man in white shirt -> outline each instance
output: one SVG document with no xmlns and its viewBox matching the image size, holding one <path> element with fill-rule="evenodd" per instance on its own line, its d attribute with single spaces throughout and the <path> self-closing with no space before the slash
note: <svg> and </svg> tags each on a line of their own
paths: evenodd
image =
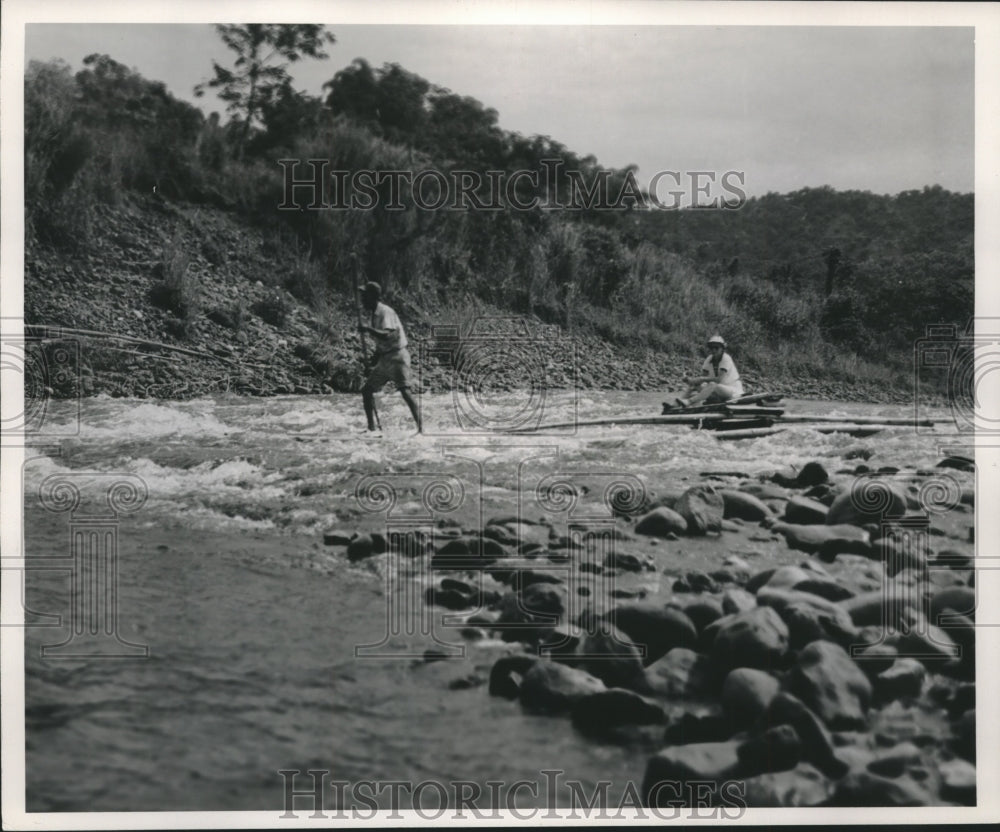
<svg viewBox="0 0 1000 832">
<path fill-rule="evenodd" d="M 407 347 L 408 343 L 403 326 L 394 310 L 380 301 L 381 289 L 379 283 L 369 282 L 364 287 L 361 294 L 362 305 L 368 314 L 368 324 L 360 324 L 360 330 L 372 336 L 375 343 L 375 363 L 362 388 L 363 401 L 369 430 L 375 431 L 374 412 L 374 393 L 379 390 L 389 381 L 393 381 L 409 408 L 417 426 L 418 433 L 422 433 L 422 426 L 417 406 L 410 392 L 410 370 L 411 360 Z"/>
<path fill-rule="evenodd" d="M 706 342 L 711 353 L 702 366 L 702 375 L 695 377 L 686 377 L 682 380 L 689 385 L 685 398 L 677 398 L 676 405 L 683 407 L 726 402 L 744 395 L 744 391 L 740 377 L 732 358 L 725 350 L 725 342 L 721 335 L 714 335 Z"/>
</svg>

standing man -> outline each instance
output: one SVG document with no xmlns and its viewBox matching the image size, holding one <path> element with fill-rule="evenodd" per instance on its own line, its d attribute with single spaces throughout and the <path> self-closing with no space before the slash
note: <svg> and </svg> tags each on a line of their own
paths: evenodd
<svg viewBox="0 0 1000 832">
<path fill-rule="evenodd" d="M 713 335 L 707 343 L 710 354 L 702 366 L 702 375 L 695 377 L 686 377 L 682 380 L 689 385 L 685 398 L 677 398 L 676 403 L 678 407 L 685 407 L 706 403 L 710 404 L 726 402 L 744 395 L 744 391 L 740 377 L 732 358 L 725 350 L 725 342 L 721 335 Z"/>
<path fill-rule="evenodd" d="M 410 369 L 411 361 L 407 346 L 408 342 L 402 325 L 394 310 L 380 301 L 381 287 L 377 282 L 367 282 L 361 293 L 362 306 L 368 314 L 368 323 L 359 324 L 360 331 L 372 336 L 375 343 L 374 365 L 362 388 L 363 400 L 369 431 L 375 431 L 374 412 L 374 393 L 382 388 L 387 381 L 393 381 L 407 404 L 416 423 L 418 432 L 422 434 L 422 426 L 417 406 L 410 392 Z"/>
</svg>

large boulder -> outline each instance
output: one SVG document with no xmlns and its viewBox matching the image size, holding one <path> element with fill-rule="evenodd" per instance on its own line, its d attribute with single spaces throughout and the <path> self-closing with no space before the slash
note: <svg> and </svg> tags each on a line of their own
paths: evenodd
<svg viewBox="0 0 1000 832">
<path fill-rule="evenodd" d="M 774 608 L 788 627 L 790 648 L 797 649 L 819 639 L 826 639 L 844 646 L 857 642 L 858 630 L 847 611 L 835 603 L 807 593 L 773 588 L 768 584 L 757 593 L 758 605 Z"/>
<path fill-rule="evenodd" d="M 665 712 L 661 706 L 633 691 L 619 688 L 613 688 L 593 693 L 575 701 L 571 708 L 571 718 L 576 727 L 586 733 L 602 733 L 602 729 L 618 727 L 624 725 L 638 725 L 659 724 L 665 722 Z"/>
<path fill-rule="evenodd" d="M 741 776 L 755 776 L 763 773 L 793 769 L 799 762 L 803 753 L 802 742 L 793 726 L 786 724 L 770 727 L 762 734 L 751 738 L 742 743 L 738 749 L 739 767 Z"/>
<path fill-rule="evenodd" d="M 521 641 L 531 643 L 536 642 L 559 624 L 566 609 L 567 590 L 560 584 L 534 583 L 517 592 L 508 593 L 500 601 L 500 613 L 495 626 L 500 630 L 505 641 Z"/>
<path fill-rule="evenodd" d="M 872 548 L 870 535 L 868 531 L 849 524 L 825 525 L 808 525 L 779 522 L 771 526 L 773 531 L 784 536 L 788 547 L 811 554 L 817 553 L 831 561 L 838 554 L 856 554 L 869 555 Z"/>
<path fill-rule="evenodd" d="M 727 675 L 722 685 L 721 702 L 724 712 L 728 715 L 734 726 L 741 728 L 751 725 L 765 713 L 774 697 L 778 695 L 781 683 L 773 676 L 761 670 L 751 668 L 741 667 L 733 670 Z"/>
<path fill-rule="evenodd" d="M 608 612 L 605 617 L 610 623 L 628 636 L 631 641 L 645 648 L 644 660 L 647 665 L 654 662 L 674 647 L 694 647 L 697 639 L 697 631 L 691 619 L 679 609 L 649 604 L 630 604 L 616 607 Z"/>
<path fill-rule="evenodd" d="M 905 657 L 898 659 L 888 668 L 877 675 L 874 680 L 874 692 L 878 702 L 883 703 L 902 697 L 916 697 L 920 695 L 927 673 L 926 669 L 922 663 L 913 658 Z"/>
<path fill-rule="evenodd" d="M 738 754 L 740 743 L 736 741 L 687 744 L 669 747 L 652 756 L 647 764 L 642 787 L 643 805 L 655 807 L 676 807 L 679 799 L 685 806 L 691 798 L 691 792 L 686 785 L 690 782 L 721 784 L 737 775 L 740 765 Z"/>
<path fill-rule="evenodd" d="M 814 711 L 832 730 L 848 730 L 865 727 L 867 723 L 867 712 L 872 696 L 872 686 L 866 675 L 851 659 L 843 648 L 829 641 L 813 641 L 799 653 L 795 667 L 790 671 L 785 683 L 788 690 Z"/>
<path fill-rule="evenodd" d="M 782 666 L 789 646 L 789 630 L 776 611 L 768 607 L 758 607 L 721 620 L 711 646 L 711 655 L 721 668 L 750 667 L 766 670 L 777 669 Z"/>
<path fill-rule="evenodd" d="M 604 683 L 585 671 L 549 660 L 539 660 L 528 669 L 522 680 L 520 688 L 520 700 L 525 707 L 531 710 L 548 713 L 560 713 L 568 710 L 578 701 L 592 694 L 606 689 Z"/>
<path fill-rule="evenodd" d="M 802 496 L 791 497 L 785 506 L 784 520 L 789 523 L 808 525 L 825 523 L 828 512 L 827 506 L 815 500 Z"/>
<path fill-rule="evenodd" d="M 849 773 L 837 783 L 833 795 L 821 805 L 833 807 L 908 807 L 929 806 L 935 802 L 932 796 L 919 784 L 909 777 L 891 778 L 883 777 L 862 769 Z"/>
<path fill-rule="evenodd" d="M 586 671 L 601 680 L 609 687 L 622 687 L 641 690 L 645 688 L 645 678 L 642 657 L 639 651 L 626 634 L 605 622 L 602 626 L 588 629 L 587 635 L 580 642 L 575 653 L 567 658 L 574 666 Z"/>
<path fill-rule="evenodd" d="M 724 511 L 724 499 L 714 487 L 706 485 L 701 485 L 690 488 L 684 492 L 674 505 L 674 510 L 684 518 L 687 524 L 687 533 L 694 535 L 703 535 L 710 532 L 717 532 L 721 530 Z"/>
<path fill-rule="evenodd" d="M 723 498 L 724 510 L 723 516 L 725 520 L 735 518 L 754 522 L 758 522 L 772 516 L 771 510 L 760 498 L 744 491 L 724 489 L 719 492 Z"/>
<path fill-rule="evenodd" d="M 646 690 L 673 699 L 689 699 L 701 697 L 711 692 L 717 683 L 715 670 L 710 658 L 685 647 L 676 647 L 645 669 Z"/>
<path fill-rule="evenodd" d="M 662 506 L 652 510 L 637 521 L 635 528 L 636 533 L 649 536 L 664 538 L 674 535 L 684 534 L 687 530 L 687 521 L 679 513 L 668 507 Z"/>
<path fill-rule="evenodd" d="M 491 670 L 488 689 L 490 695 L 499 696 L 509 699 L 518 698 L 524 677 L 527 673 L 540 659 L 536 656 L 521 653 L 502 657 L 495 662 Z"/>
<path fill-rule="evenodd" d="M 844 524 L 859 526 L 870 524 L 880 525 L 884 520 L 903 516 L 907 510 L 907 501 L 905 493 L 895 484 L 873 478 L 857 481 L 854 486 L 838 496 L 830 507 L 825 521 L 830 526 Z"/>
<path fill-rule="evenodd" d="M 761 719 L 761 723 L 766 726 L 788 724 L 794 727 L 803 744 L 803 757 L 819 771 L 834 779 L 842 777 L 848 770 L 847 764 L 836 755 L 830 735 L 818 717 L 800 699 L 783 690 L 772 699 L 766 713 Z"/>
</svg>

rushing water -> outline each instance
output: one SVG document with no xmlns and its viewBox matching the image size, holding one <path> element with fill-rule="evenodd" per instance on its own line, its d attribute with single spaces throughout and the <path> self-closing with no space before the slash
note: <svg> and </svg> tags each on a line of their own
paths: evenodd
<svg viewBox="0 0 1000 832">
<path fill-rule="evenodd" d="M 27 796 L 29 810 L 281 809 L 281 769 L 327 769 L 340 780 L 539 780 L 541 770 L 560 769 L 584 783 L 640 781 L 647 755 L 631 747 L 586 740 L 564 720 L 525 715 L 517 704 L 489 696 L 483 684 L 449 691 L 449 682 L 472 675 L 483 677 L 506 644 L 480 641 L 463 661 L 426 664 L 412 659 L 355 658 L 354 646 L 379 642 L 385 632 L 385 555 L 349 565 L 342 548 L 322 546 L 323 531 L 385 528 L 385 515 L 367 511 L 354 496 L 360 481 L 378 474 L 397 487 L 395 511 L 419 511 L 427 482 L 451 475 L 461 485 L 456 519 L 464 526 L 517 509 L 526 484 L 557 473 L 582 483 L 630 475 L 650 490 L 669 488 L 708 471 L 792 470 L 813 458 L 836 470 L 846 450 L 862 444 L 877 450 L 872 463 L 929 468 L 940 458 L 941 436 L 899 428 L 865 440 L 799 428 L 755 440 L 720 442 L 709 433 L 659 425 L 584 428 L 545 435 L 504 435 L 470 429 L 469 419 L 513 420 L 525 416 L 524 398 L 510 393 L 490 401 L 445 395 L 423 397 L 427 434 L 416 437 L 404 404 L 393 394 L 380 397 L 384 436 L 365 435 L 358 397 L 219 398 L 180 402 L 86 399 L 78 416 L 71 404 L 55 403 L 46 416 L 53 433 L 76 433 L 30 456 L 24 467 L 25 547 L 29 562 L 58 567 L 67 554 L 69 513 L 42 506 L 38 492 L 59 479 L 72 481 L 83 494 L 80 513 L 117 478 L 146 488 L 145 502 L 118 520 L 117 634 L 123 642 L 148 646 L 146 659 L 42 658 L 40 647 L 66 641 L 70 630 L 68 569 L 27 570 L 28 621 L 26 632 Z M 656 414 L 662 395 L 626 393 L 560 393 L 543 400 L 544 422 Z M 912 408 L 789 401 L 792 411 L 850 415 L 912 416 Z M 431 641 L 420 634 L 398 638 L 400 646 L 419 655 Z M 653 576 L 649 592 L 668 592 Z M 521 503 L 521 509 L 538 516 L 543 510 Z"/>
</svg>

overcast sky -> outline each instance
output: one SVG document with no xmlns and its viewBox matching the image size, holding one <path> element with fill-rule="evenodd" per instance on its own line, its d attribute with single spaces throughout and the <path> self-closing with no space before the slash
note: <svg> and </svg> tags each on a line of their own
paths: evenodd
<svg viewBox="0 0 1000 832">
<path fill-rule="evenodd" d="M 474 97 L 498 111 L 500 126 L 526 135 L 547 134 L 581 155 L 592 154 L 605 166 L 638 165 L 640 185 L 661 170 L 744 171 L 749 195 L 823 185 L 888 193 L 935 184 L 963 193 L 974 189 L 974 34 L 971 28 L 620 26 L 329 25 L 337 40 L 327 61 L 305 61 L 292 67 L 297 88 L 319 96 L 324 82 L 360 56 L 376 67 L 391 61 L 455 92 Z M 26 29 L 25 60 L 62 58 L 78 69 L 87 53 L 105 53 L 206 110 L 224 110 L 220 101 L 193 98 L 192 86 L 210 77 L 212 59 L 229 65 L 232 60 L 210 25 L 130 24 L 31 24 Z"/>
</svg>

